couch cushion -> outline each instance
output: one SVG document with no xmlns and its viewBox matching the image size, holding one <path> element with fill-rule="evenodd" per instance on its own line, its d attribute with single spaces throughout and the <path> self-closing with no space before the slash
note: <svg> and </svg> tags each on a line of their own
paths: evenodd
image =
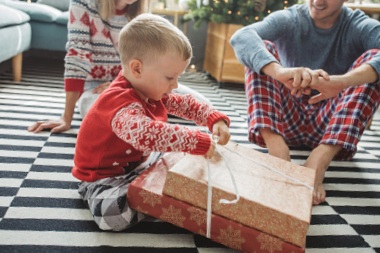
<svg viewBox="0 0 380 253">
<path fill-rule="evenodd" d="M 62 25 L 57 23 L 53 23 L 39 22 L 31 21 L 30 23 L 32 27 L 33 34 L 31 44 L 31 48 L 34 49 L 48 50 L 66 52 L 66 45 L 68 37 L 67 25 Z"/>
<path fill-rule="evenodd" d="M 69 0 L 38 0 L 37 3 L 48 5 L 52 7 L 56 8 L 62 11 L 68 11 L 70 2 Z"/>
<path fill-rule="evenodd" d="M 0 39 L 1 43 L 0 52 L 0 62 L 7 60 L 20 53 L 25 51 L 30 48 L 32 35 L 31 32 L 31 27 L 29 23 L 25 23 L 17 26 L 11 26 L 0 29 Z"/>
<path fill-rule="evenodd" d="M 26 14 L 16 9 L 11 8 L 2 4 L 0 4 L 0 17 L 1 15 L 0 22 L 0 28 L 8 26 L 17 25 L 22 24 L 29 21 L 30 19 L 30 17 Z"/>
<path fill-rule="evenodd" d="M 20 1 L 7 1 L 6 4 L 8 6 L 17 9 L 26 13 L 30 16 L 31 20 L 34 20 L 44 22 L 54 22 L 62 13 L 61 11 L 53 7 L 47 5 L 36 3 L 28 3 Z"/>
<path fill-rule="evenodd" d="M 69 18 L 69 11 L 65 11 L 67 12 L 63 12 L 56 20 L 56 23 L 64 25 L 67 25 Z"/>
</svg>

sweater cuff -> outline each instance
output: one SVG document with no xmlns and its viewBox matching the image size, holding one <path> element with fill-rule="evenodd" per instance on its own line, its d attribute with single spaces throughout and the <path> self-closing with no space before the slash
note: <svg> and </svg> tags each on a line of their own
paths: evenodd
<svg viewBox="0 0 380 253">
<path fill-rule="evenodd" d="M 64 81 L 65 91 L 68 92 L 73 92 L 71 91 L 80 92 L 82 94 L 84 90 L 85 80 L 80 79 L 76 79 L 66 78 Z"/>
<path fill-rule="evenodd" d="M 230 126 L 230 121 L 229 117 L 224 114 L 220 112 L 217 111 L 210 115 L 208 121 L 207 126 L 210 131 L 211 132 L 212 132 L 212 128 L 215 123 L 223 119 L 228 127 Z"/>
<path fill-rule="evenodd" d="M 208 134 L 198 131 L 197 136 L 198 142 L 196 147 L 194 150 L 190 151 L 190 154 L 197 155 L 205 155 L 208 151 L 211 145 L 211 140 Z"/>
</svg>

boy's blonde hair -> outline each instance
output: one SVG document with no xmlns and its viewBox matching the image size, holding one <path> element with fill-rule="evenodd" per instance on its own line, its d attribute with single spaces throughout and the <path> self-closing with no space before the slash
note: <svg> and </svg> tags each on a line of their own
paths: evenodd
<svg viewBox="0 0 380 253">
<path fill-rule="evenodd" d="M 184 60 L 189 60 L 192 56 L 192 48 L 188 39 L 181 30 L 180 30 L 166 19 L 160 16 L 147 13 L 139 15 L 127 24 L 121 31 L 119 37 L 119 52 L 121 60 L 123 66 L 127 65 L 131 59 L 138 59 L 143 62 L 145 61 L 157 59 L 158 56 L 161 56 L 167 53 L 177 53 Z"/>
<path fill-rule="evenodd" d="M 111 17 L 115 15 L 116 11 L 116 0 L 98 0 L 99 12 L 100 15 L 103 20 L 107 20 Z M 146 0 L 139 0 L 134 3 L 128 6 L 128 9 L 125 15 L 130 20 L 134 18 L 138 15 L 144 12 L 146 12 L 147 7 Z"/>
</svg>

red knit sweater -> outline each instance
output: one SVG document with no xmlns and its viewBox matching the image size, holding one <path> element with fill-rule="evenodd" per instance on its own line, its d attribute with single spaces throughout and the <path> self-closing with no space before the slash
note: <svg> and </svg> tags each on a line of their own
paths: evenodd
<svg viewBox="0 0 380 253">
<path fill-rule="evenodd" d="M 198 130 L 178 125 L 167 123 L 168 113 L 193 121 L 196 125 L 207 126 L 211 132 L 214 123 L 220 120 L 225 120 L 229 125 L 230 121 L 228 117 L 205 103 L 197 101 L 192 95 L 170 94 L 158 101 L 144 102 L 137 94 L 125 77 L 119 74 L 108 89 L 102 93 L 83 120 L 78 134 L 72 174 L 80 180 L 91 182 L 103 178 L 116 176 L 124 174 L 135 165 L 143 162 L 152 151 L 167 152 L 172 151 L 203 155 L 207 153 L 211 143 L 209 135 Z"/>
</svg>

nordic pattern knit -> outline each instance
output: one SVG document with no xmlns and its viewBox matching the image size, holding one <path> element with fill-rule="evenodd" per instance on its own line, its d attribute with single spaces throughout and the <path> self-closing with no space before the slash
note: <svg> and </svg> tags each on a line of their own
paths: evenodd
<svg viewBox="0 0 380 253">
<path fill-rule="evenodd" d="M 211 132 L 213 124 L 220 120 L 225 120 L 229 126 L 230 121 L 228 117 L 206 103 L 198 101 L 191 95 L 183 95 L 172 93 L 157 101 L 151 101 L 147 103 L 141 99 L 124 76 L 120 74 L 112 83 L 110 87 L 100 95 L 82 122 L 78 135 L 74 160 L 73 175 L 80 180 L 90 182 L 103 178 L 119 176 L 125 174 L 144 161 L 151 152 L 184 152 L 201 155 L 206 154 L 212 143 L 209 135 L 197 129 L 191 129 L 187 127 L 167 123 L 169 113 L 170 114 L 193 121 L 196 125 L 207 126 Z"/>
<path fill-rule="evenodd" d="M 102 20 L 98 12 L 97 0 L 71 0 L 69 21 L 68 26 L 68 42 L 66 46 L 67 53 L 65 59 L 65 71 L 64 75 L 65 81 L 65 91 L 76 91 L 83 92 L 85 81 L 98 81 L 105 82 L 112 81 L 118 74 L 121 69 L 120 60 L 117 48 L 118 34 L 122 28 L 128 21 L 124 14 L 115 15 L 110 20 L 106 21 Z"/>
</svg>

